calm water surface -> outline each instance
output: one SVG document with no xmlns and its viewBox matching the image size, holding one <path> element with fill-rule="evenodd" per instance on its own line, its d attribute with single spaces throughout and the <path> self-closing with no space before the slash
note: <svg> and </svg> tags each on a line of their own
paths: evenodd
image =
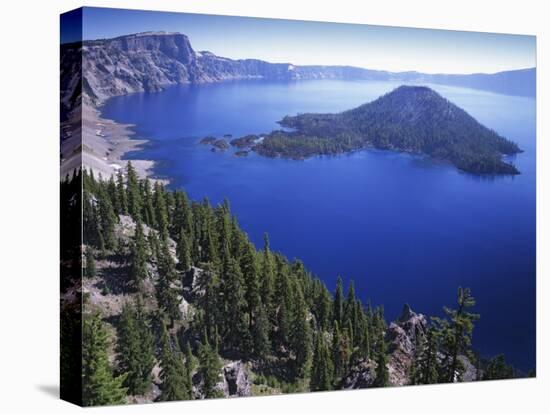
<svg viewBox="0 0 550 414">
<path fill-rule="evenodd" d="M 215 204 L 227 197 L 242 226 L 257 246 L 261 248 L 263 232 L 269 232 L 272 247 L 291 258 L 299 258 L 333 290 L 337 275 L 355 280 L 357 293 L 362 300 L 384 305 L 388 319 L 395 319 L 406 302 L 419 312 L 434 315 L 440 313 L 442 306 L 454 304 L 457 286 L 470 286 L 477 301 L 476 311 L 482 315 L 474 333 L 474 345 L 484 356 L 502 353 L 518 367 L 527 370 L 535 365 L 535 100 L 462 88 L 430 85 L 442 95 L 467 111 L 482 123 L 518 143 L 525 152 L 515 157 L 515 164 L 523 174 L 513 177 L 482 178 L 459 172 L 454 167 L 415 156 L 385 151 L 365 151 L 333 157 L 318 157 L 302 161 L 263 158 L 254 154 L 242 159 L 235 156 L 232 149 L 224 153 L 214 153 L 197 142 L 204 136 L 231 134 L 235 137 L 250 133 L 268 132 L 278 127 L 276 121 L 288 114 L 345 110 L 374 99 L 400 85 L 390 82 L 323 81 L 293 82 L 242 81 L 208 85 L 171 87 L 160 93 L 130 95 L 111 99 L 103 108 L 103 115 L 119 122 L 136 124 L 137 135 L 151 140 L 145 149 L 128 157 L 157 160 L 156 174 L 171 178 L 171 188 L 184 188 L 194 200 L 207 196 Z"/>
</svg>

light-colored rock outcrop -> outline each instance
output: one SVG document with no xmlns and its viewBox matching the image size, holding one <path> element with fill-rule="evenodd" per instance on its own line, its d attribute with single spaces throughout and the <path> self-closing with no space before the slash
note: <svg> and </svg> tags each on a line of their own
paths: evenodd
<svg viewBox="0 0 550 414">
<path fill-rule="evenodd" d="M 224 397 L 231 397 L 248 396 L 252 395 L 252 380 L 251 382 L 249 367 L 243 361 L 232 361 L 225 364 L 220 371 L 219 376 L 219 381 L 214 388 Z M 203 384 L 200 374 L 196 374 L 193 379 L 193 391 L 195 399 L 203 399 L 204 397 L 202 390 Z"/>
</svg>

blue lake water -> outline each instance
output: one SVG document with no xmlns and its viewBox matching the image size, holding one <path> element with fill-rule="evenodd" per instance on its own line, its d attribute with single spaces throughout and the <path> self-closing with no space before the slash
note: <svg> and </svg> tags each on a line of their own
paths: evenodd
<svg viewBox="0 0 550 414">
<path fill-rule="evenodd" d="M 362 300 L 384 305 L 388 321 L 396 318 L 406 302 L 416 311 L 431 315 L 440 314 L 442 306 L 455 304 L 457 286 L 470 286 L 477 301 L 476 311 L 482 315 L 474 332 L 474 346 L 485 356 L 502 353 L 519 368 L 527 370 L 535 366 L 535 99 L 502 95 L 483 91 L 437 85 L 428 85 L 502 135 L 517 142 L 525 152 L 515 157 L 515 163 L 522 174 L 514 177 L 478 177 L 457 171 L 454 167 L 407 154 L 375 150 L 331 157 L 318 157 L 302 161 L 263 158 L 254 154 L 241 158 L 235 156 L 233 148 L 224 153 L 214 153 L 198 142 L 203 136 L 231 134 L 235 137 L 250 133 L 270 132 L 284 115 L 302 112 L 324 112 L 345 110 L 374 99 L 400 85 L 391 82 L 343 81 L 322 80 L 295 82 L 242 81 L 195 86 L 176 86 L 159 93 L 145 93 L 113 98 L 103 107 L 103 115 L 119 122 L 136 124 L 137 136 L 151 140 L 143 150 L 127 157 L 157 160 L 156 174 L 170 178 L 172 188 L 184 188 L 194 200 L 206 196 L 215 204 L 227 197 L 242 226 L 258 247 L 262 246 L 262 233 L 269 232 L 272 247 L 291 258 L 299 258 L 333 290 L 337 275 L 355 280 L 357 293 Z"/>
</svg>

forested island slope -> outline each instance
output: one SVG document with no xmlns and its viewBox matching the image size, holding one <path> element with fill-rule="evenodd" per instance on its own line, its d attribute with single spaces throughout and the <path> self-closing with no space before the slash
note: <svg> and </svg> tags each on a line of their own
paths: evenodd
<svg viewBox="0 0 550 414">
<path fill-rule="evenodd" d="M 460 169 L 475 174 L 520 174 L 515 166 L 502 160 L 502 156 L 522 152 L 517 145 L 481 124 L 466 112 L 431 89 L 423 86 L 401 86 L 371 102 L 350 110 L 334 114 L 321 114 L 309 113 L 285 117 L 278 123 L 291 130 L 279 130 L 269 133 L 260 140 L 253 136 L 234 139 L 231 143 L 238 147 L 249 146 L 263 156 L 301 159 L 317 155 L 332 155 L 371 147 L 424 154 L 436 159 L 447 160 Z"/>
</svg>

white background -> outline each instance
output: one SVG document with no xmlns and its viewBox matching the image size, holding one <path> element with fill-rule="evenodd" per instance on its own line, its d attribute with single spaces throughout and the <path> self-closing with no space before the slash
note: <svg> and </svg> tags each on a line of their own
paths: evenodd
<svg viewBox="0 0 550 414">
<path fill-rule="evenodd" d="M 2 185 L 0 206 L 0 412 L 68 413 L 79 409 L 58 399 L 58 252 L 59 234 L 58 171 L 59 137 L 58 133 L 59 13 L 84 5 L 71 0 L 41 1 L 6 0 L 2 4 L 0 31 L 0 177 Z M 538 65 L 537 129 L 538 149 L 538 255 L 537 379 L 454 385 L 445 385 L 240 399 L 101 408 L 102 412 L 171 413 L 184 411 L 202 413 L 219 412 L 264 413 L 368 411 L 424 413 L 504 412 L 523 413 L 550 412 L 549 327 L 549 304 L 543 300 L 549 297 L 548 271 L 549 221 L 548 185 L 548 134 L 549 130 L 550 12 L 544 9 L 545 1 L 420 0 L 362 1 L 340 0 L 327 2 L 298 0 L 206 0 L 195 0 L 88 1 L 85 5 L 197 12 L 268 17 L 513 33 L 537 35 Z M 514 303 L 510 304 L 502 313 L 515 312 Z"/>
</svg>

